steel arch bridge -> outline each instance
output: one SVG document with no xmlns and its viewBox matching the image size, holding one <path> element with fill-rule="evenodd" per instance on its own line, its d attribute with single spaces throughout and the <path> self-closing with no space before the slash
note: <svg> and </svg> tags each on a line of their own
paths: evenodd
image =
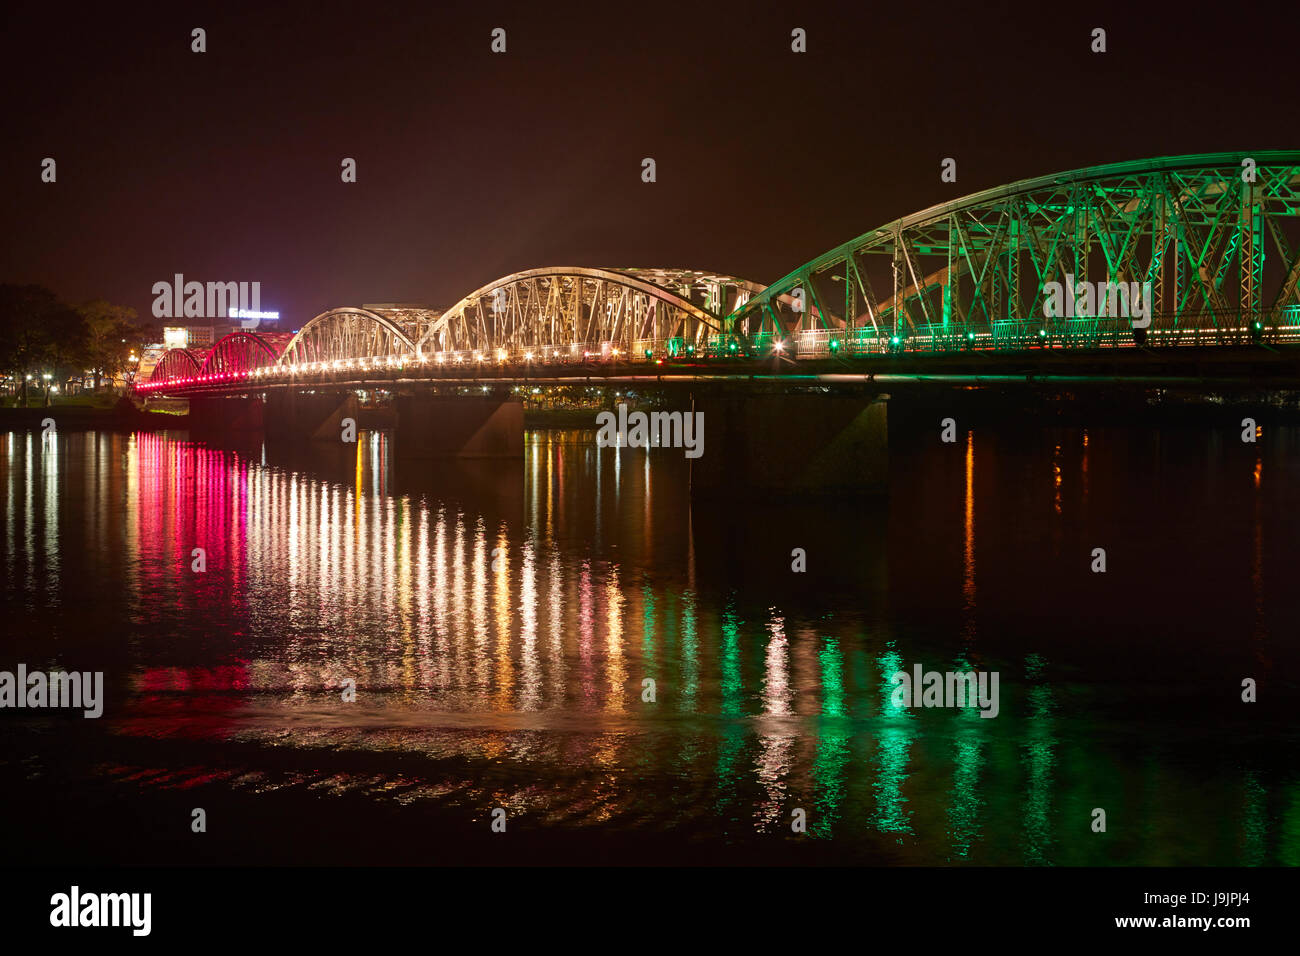
<svg viewBox="0 0 1300 956">
<path fill-rule="evenodd" d="M 1150 283 L 1150 344 L 1232 344 L 1256 338 L 1290 338 L 1300 331 L 1296 295 L 1300 263 L 1300 150 L 1182 156 L 1114 164 L 1032 179 L 968 196 L 888 223 L 818 256 L 744 303 L 727 317 L 734 330 L 757 340 L 793 336 L 802 353 L 833 351 L 945 350 L 971 347 L 1024 348 L 1041 342 L 1083 347 L 1113 346 L 1130 327 L 1129 317 L 1099 314 L 1046 317 L 1044 307 L 1049 283 Z"/>
<path fill-rule="evenodd" d="M 476 289 L 446 310 L 395 305 L 332 309 L 310 320 L 292 338 L 237 330 L 206 353 L 175 349 L 165 354 L 141 390 L 159 392 L 237 385 L 246 379 L 273 384 L 362 381 L 381 368 L 393 373 L 422 367 L 475 375 L 485 366 L 554 366 L 556 376 L 581 376 L 590 363 L 695 363 L 694 373 L 713 374 L 709 361 L 770 356 L 811 360 L 962 351 L 1032 355 L 1034 350 L 1091 350 L 1139 346 L 1222 346 L 1254 343 L 1300 344 L 1300 150 L 1195 155 L 1120 163 L 1031 179 L 945 203 L 881 226 L 820 255 L 767 288 L 735 277 L 693 270 L 550 267 L 517 272 Z M 1102 293 L 1091 303 L 1073 296 L 1085 283 L 1150 289 L 1149 326 L 1141 330 Z M 1069 305 L 1049 318 L 1044 307 L 1055 282 Z"/>
<path fill-rule="evenodd" d="M 761 290 L 763 286 L 740 279 L 690 270 L 551 267 L 515 273 L 473 291 L 431 322 L 417 342 L 416 352 L 527 352 L 559 358 L 559 354 L 597 353 L 602 355 L 643 353 L 669 343 L 694 348 L 727 336 L 727 313 Z"/>
</svg>

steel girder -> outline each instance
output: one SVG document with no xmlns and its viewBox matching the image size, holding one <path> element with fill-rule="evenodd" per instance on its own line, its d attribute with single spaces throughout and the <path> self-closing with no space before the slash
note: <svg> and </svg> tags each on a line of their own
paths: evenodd
<svg viewBox="0 0 1300 956">
<path fill-rule="evenodd" d="M 149 381 L 161 382 L 193 377 L 200 374 L 203 365 L 204 353 L 188 349 L 168 349 L 152 370 Z"/>
<path fill-rule="evenodd" d="M 394 319 L 370 310 L 355 308 L 338 308 L 318 315 L 303 326 L 288 343 L 279 359 L 279 364 L 288 365 L 378 357 L 388 357 L 414 354 L 415 347 L 407 333 Z"/>
<path fill-rule="evenodd" d="M 228 334 L 215 343 L 204 362 L 201 370 L 202 374 L 218 374 L 232 372 L 245 372 L 277 363 L 292 337 L 284 333 L 260 334 L 246 329 Z"/>
<path fill-rule="evenodd" d="M 727 329 L 723 316 L 763 288 L 759 285 L 736 278 L 691 270 L 546 267 L 508 275 L 470 293 L 429 324 L 417 342 L 418 353 L 536 349 L 562 349 L 567 353 L 622 351 L 634 352 L 647 343 L 678 339 L 687 344 L 699 344 L 711 336 L 725 336 Z"/>
<path fill-rule="evenodd" d="M 821 333 L 878 347 L 949 348 L 970 343 L 1015 345 L 1047 337 L 1058 344 L 1097 345 L 1099 337 L 1129 328 L 1127 316 L 1045 318 L 1044 287 L 1072 275 L 1074 282 L 1152 283 L 1152 330 L 1172 345 L 1181 339 L 1206 343 L 1242 340 L 1257 322 L 1267 330 L 1300 321 L 1296 306 L 1300 272 L 1300 150 L 1186 156 L 1122 163 L 1038 178 L 979 193 L 911 215 L 865 234 L 809 262 L 733 310 L 726 320 L 736 332 L 755 337 Z M 1242 161 L 1254 162 L 1254 182 L 1250 182 Z"/>
</svg>

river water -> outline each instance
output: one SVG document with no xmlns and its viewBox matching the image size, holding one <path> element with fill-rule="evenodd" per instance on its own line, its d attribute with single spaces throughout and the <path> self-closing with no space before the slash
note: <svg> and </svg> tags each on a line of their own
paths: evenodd
<svg viewBox="0 0 1300 956">
<path fill-rule="evenodd" d="M 933 434 L 894 435 L 888 500 L 690 502 L 689 464 L 678 450 L 597 448 L 593 431 L 530 430 L 523 464 L 456 466 L 394 461 L 385 432 L 362 433 L 356 445 L 281 452 L 258 443 L 214 448 L 177 433 L 0 434 L 6 634 L 0 669 L 103 671 L 106 697 L 101 719 L 47 710 L 3 710 L 0 776 L 18 832 L 7 837 L 12 862 L 812 862 L 951 865 L 1300 864 L 1300 788 L 1296 727 L 1300 548 L 1300 430 L 1272 428 L 1250 445 L 1234 430 L 1031 427 L 964 431 L 949 445 Z M 998 673 L 997 717 L 966 707 L 898 708 L 889 675 L 922 670 Z M 1244 679 L 1256 681 L 1257 703 L 1242 702 Z M 204 810 L 206 833 L 193 832 L 194 809 Z"/>
</svg>

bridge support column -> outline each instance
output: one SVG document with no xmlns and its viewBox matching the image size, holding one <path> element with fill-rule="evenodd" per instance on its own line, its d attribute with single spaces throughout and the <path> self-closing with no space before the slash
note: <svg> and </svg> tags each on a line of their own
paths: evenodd
<svg viewBox="0 0 1300 956">
<path fill-rule="evenodd" d="M 419 395 L 400 395 L 396 397 L 395 454 L 402 458 L 524 458 L 523 404 L 520 400 L 498 397 Z"/>
<path fill-rule="evenodd" d="M 796 394 L 772 394 L 740 397 L 703 395 L 695 398 L 695 411 L 704 413 L 704 455 L 692 461 L 691 485 L 693 497 L 741 498 L 851 494 L 876 496 L 887 492 L 888 471 L 887 396 L 843 396 Z"/>
<path fill-rule="evenodd" d="M 355 423 L 359 410 L 358 401 L 354 393 L 300 393 L 278 390 L 268 392 L 264 414 L 266 435 L 270 439 L 293 441 L 315 440 L 336 442 L 341 440 L 343 418 L 351 418 Z"/>
<path fill-rule="evenodd" d="M 189 428 L 195 432 L 220 433 L 256 431 L 263 429 L 264 417 L 263 403 L 259 397 L 195 397 L 189 399 Z"/>
</svg>

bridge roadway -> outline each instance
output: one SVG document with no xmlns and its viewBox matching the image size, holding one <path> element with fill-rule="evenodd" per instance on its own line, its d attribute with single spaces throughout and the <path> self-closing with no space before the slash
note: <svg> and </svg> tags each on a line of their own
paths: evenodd
<svg viewBox="0 0 1300 956">
<path fill-rule="evenodd" d="M 322 363 L 317 367 L 268 366 L 167 382 L 155 391 L 148 382 L 139 389 L 146 396 L 235 396 L 281 391 L 351 390 L 456 391 L 466 386 L 623 385 L 699 388 L 708 384 L 742 387 L 745 383 L 794 386 L 888 386 L 902 384 L 1037 384 L 1104 385 L 1122 382 L 1155 386 L 1272 389 L 1300 387 L 1300 344 L 1084 349 L 980 350 L 927 353 L 877 354 L 795 359 L 779 354 L 741 358 L 494 362 L 442 363 L 404 359 Z"/>
</svg>

